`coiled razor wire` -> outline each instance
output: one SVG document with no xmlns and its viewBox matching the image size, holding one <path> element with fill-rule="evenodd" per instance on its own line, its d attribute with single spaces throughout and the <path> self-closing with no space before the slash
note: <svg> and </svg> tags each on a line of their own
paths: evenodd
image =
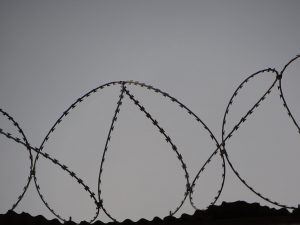
<svg viewBox="0 0 300 225">
<path fill-rule="evenodd" d="M 95 212 L 94 217 L 89 220 L 90 224 L 97 219 L 101 209 L 112 221 L 117 221 L 115 217 L 106 209 L 102 198 L 101 179 L 106 155 L 109 148 L 109 144 L 112 139 L 112 134 L 115 127 L 124 97 L 127 96 L 156 128 L 168 144 L 176 156 L 182 168 L 186 182 L 185 189 L 182 199 L 179 203 L 170 213 L 171 216 L 178 212 L 188 197 L 193 208 L 198 209 L 193 200 L 194 188 L 201 175 L 214 156 L 219 155 L 222 160 L 222 174 L 220 186 L 210 205 L 214 205 L 219 198 L 225 185 L 226 169 L 226 163 L 231 169 L 241 182 L 251 191 L 260 198 L 276 206 L 289 209 L 295 209 L 296 207 L 277 202 L 267 197 L 256 190 L 243 178 L 230 160 L 228 152 L 226 149 L 226 143 L 232 136 L 246 121 L 269 95 L 277 84 L 279 96 L 288 115 L 291 119 L 299 134 L 300 134 L 300 128 L 285 99 L 282 84 L 283 75 L 287 67 L 292 63 L 298 59 L 300 55 L 297 55 L 286 64 L 280 72 L 273 68 L 261 70 L 247 77 L 237 88 L 230 99 L 225 111 L 222 123 L 222 138 L 220 143 L 212 132 L 204 122 L 190 109 L 178 100 L 167 93 L 150 85 L 136 81 L 115 81 L 100 86 L 88 92 L 74 102 L 58 119 L 51 128 L 38 148 L 30 145 L 22 129 L 13 117 L 0 108 L 0 114 L 2 115 L 16 127 L 21 138 L 14 136 L 10 133 L 0 128 L 0 134 L 15 142 L 24 146 L 29 153 L 30 167 L 29 174 L 25 185 L 21 193 L 11 208 L 12 211 L 16 208 L 23 198 L 32 180 L 39 196 L 44 204 L 52 214 L 62 221 L 67 221 L 50 206 L 44 197 L 36 175 L 39 159 L 41 156 L 45 159 L 50 161 L 55 165 L 59 167 L 77 182 L 89 195 L 95 205 Z M 68 116 L 70 112 L 76 109 L 76 107 L 90 96 L 101 91 L 101 90 L 111 86 L 120 86 L 120 93 L 107 136 L 100 165 L 98 180 L 98 192 L 97 196 L 83 180 L 65 165 L 47 153 L 43 152 L 44 146 L 62 120 Z M 189 115 L 196 120 L 207 133 L 215 144 L 216 148 L 205 162 L 200 168 L 195 177 L 191 179 L 185 162 L 182 155 L 174 142 L 157 120 L 153 117 L 137 98 L 127 89 L 131 85 L 139 86 L 154 92 L 164 97 L 180 107 Z M 274 75 L 274 80 L 268 89 L 250 109 L 230 131 L 226 131 L 226 120 L 235 99 L 243 88 L 251 80 L 259 76 L 264 76 L 267 72 Z M 36 153 L 35 159 L 32 152 Z"/>
</svg>

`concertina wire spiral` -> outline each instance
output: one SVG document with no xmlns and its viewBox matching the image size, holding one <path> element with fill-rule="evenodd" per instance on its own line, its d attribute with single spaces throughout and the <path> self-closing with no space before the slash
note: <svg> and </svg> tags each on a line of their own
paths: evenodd
<svg viewBox="0 0 300 225">
<path fill-rule="evenodd" d="M 101 183 L 101 177 L 105 158 L 111 138 L 124 97 L 127 96 L 152 123 L 156 127 L 158 132 L 164 137 L 166 142 L 170 145 L 171 149 L 176 155 L 180 163 L 185 176 L 186 184 L 185 192 L 181 201 L 178 205 L 170 214 L 172 217 L 182 206 L 187 198 L 194 209 L 198 209 L 193 201 L 194 187 L 201 174 L 214 156 L 219 155 L 222 160 L 222 181 L 220 186 L 214 199 L 210 204 L 215 204 L 222 192 L 225 183 L 226 171 L 226 165 L 228 165 L 241 182 L 251 191 L 260 198 L 276 206 L 288 209 L 295 209 L 296 207 L 283 204 L 272 200 L 257 191 L 247 183 L 245 179 L 241 177 L 237 170 L 229 159 L 229 155 L 226 149 L 226 143 L 254 111 L 266 98 L 275 88 L 277 84 L 280 99 L 282 100 L 283 105 L 300 135 L 300 128 L 288 105 L 284 96 L 282 85 L 282 77 L 287 67 L 293 62 L 300 58 L 299 54 L 286 64 L 280 72 L 273 68 L 269 68 L 261 70 L 247 77 L 237 88 L 230 99 L 225 111 L 222 123 L 222 136 L 221 143 L 217 140 L 215 136 L 204 122 L 193 112 L 185 105 L 175 98 L 163 91 L 150 85 L 136 81 L 115 81 L 96 87 L 79 98 L 65 111 L 54 124 L 49 131 L 39 147 L 32 147 L 28 141 L 22 129 L 13 117 L 0 108 L 0 114 L 10 121 L 17 129 L 22 138 L 17 137 L 0 128 L 0 134 L 24 146 L 28 150 L 30 161 L 30 170 L 27 182 L 18 198 L 11 208 L 12 211 L 16 208 L 23 198 L 31 182 L 33 181 L 37 192 L 40 198 L 47 208 L 59 219 L 63 221 L 68 221 L 57 213 L 47 202 L 43 196 L 36 175 L 36 165 L 40 157 L 43 157 L 62 169 L 64 171 L 81 185 L 83 189 L 87 192 L 94 202 L 96 209 L 94 217 L 90 219 L 90 223 L 96 220 L 101 209 L 112 221 L 117 221 L 107 210 L 104 206 L 102 198 Z M 82 102 L 94 93 L 99 92 L 103 89 L 110 86 L 120 86 L 120 93 L 117 104 L 108 133 L 101 161 L 98 180 L 98 191 L 97 195 L 91 191 L 90 187 L 85 184 L 83 180 L 79 177 L 65 165 L 47 153 L 42 151 L 45 145 L 51 135 L 64 118 Z M 216 148 L 199 170 L 194 178 L 191 179 L 187 170 L 187 166 L 172 139 L 156 120 L 134 96 L 127 87 L 131 85 L 138 86 L 157 93 L 168 99 L 175 104 L 186 111 L 208 133 L 215 144 Z M 262 76 L 268 72 L 274 74 L 274 80 L 271 85 L 245 115 L 239 121 L 228 134 L 225 134 L 225 129 L 226 119 L 230 109 L 236 97 L 245 84 L 257 76 Z M 36 153 L 35 159 L 32 152 Z"/>
</svg>

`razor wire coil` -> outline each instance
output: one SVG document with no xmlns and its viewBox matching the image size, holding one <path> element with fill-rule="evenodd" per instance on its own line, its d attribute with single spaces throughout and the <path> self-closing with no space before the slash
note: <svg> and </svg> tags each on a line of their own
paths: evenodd
<svg viewBox="0 0 300 225">
<path fill-rule="evenodd" d="M 156 128 L 168 144 L 179 162 L 183 171 L 186 183 L 185 190 L 182 199 L 179 203 L 170 213 L 170 215 L 175 215 L 188 198 L 192 207 L 198 209 L 193 200 L 194 188 L 201 175 L 214 156 L 219 155 L 222 160 L 222 178 L 220 186 L 210 205 L 214 205 L 221 195 L 225 184 L 226 172 L 228 166 L 243 184 L 258 197 L 276 206 L 288 209 L 295 209 L 296 207 L 277 202 L 259 192 L 248 183 L 240 174 L 230 159 L 228 151 L 226 149 L 226 142 L 245 124 L 247 120 L 275 88 L 276 85 L 283 105 L 288 115 L 291 119 L 299 134 L 300 134 L 300 128 L 285 99 L 282 84 L 283 75 L 287 67 L 296 60 L 300 58 L 299 54 L 286 64 L 280 72 L 273 68 L 261 70 L 247 77 L 235 90 L 228 103 L 223 117 L 221 142 L 218 141 L 216 137 L 205 123 L 191 110 L 177 99 L 163 91 L 150 85 L 136 81 L 115 81 L 100 86 L 86 93 L 67 108 L 52 126 L 39 147 L 34 147 L 30 145 L 22 129 L 13 117 L 4 110 L 0 108 L 0 114 L 10 121 L 17 130 L 21 137 L 14 136 L 0 127 L 0 134 L 9 139 L 24 146 L 29 153 L 30 166 L 29 175 L 21 193 L 11 208 L 13 211 L 22 200 L 32 180 L 33 180 L 36 190 L 43 203 L 53 215 L 62 221 L 67 221 L 50 206 L 44 197 L 36 175 L 38 163 L 40 157 L 50 161 L 55 165 L 59 167 L 78 183 L 88 194 L 95 204 L 96 211 L 93 218 L 89 219 L 91 223 L 96 220 L 101 209 L 112 221 L 118 221 L 105 207 L 102 197 L 102 176 L 106 154 L 109 150 L 109 144 L 112 140 L 113 131 L 117 125 L 118 116 L 120 113 L 124 97 L 128 97 L 134 104 Z M 98 191 L 97 195 L 91 189 L 81 178 L 65 165 L 47 153 L 43 151 L 44 147 L 64 118 L 68 116 L 71 111 L 75 110 L 77 106 L 93 94 L 99 92 L 103 89 L 110 86 L 120 86 L 120 93 L 107 136 L 99 169 L 98 180 Z M 152 116 L 142 103 L 131 93 L 128 87 L 132 85 L 138 86 L 154 92 L 164 97 L 181 108 L 197 122 L 204 129 L 216 146 L 217 147 L 197 172 L 195 177 L 191 178 L 182 154 L 175 144 L 173 139 L 169 136 L 158 120 Z M 259 99 L 241 118 L 233 127 L 229 132 L 226 132 L 226 125 L 227 117 L 233 104 L 240 91 L 246 86 L 248 82 L 258 76 L 262 76 L 267 72 L 274 75 L 274 80 L 270 86 Z M 35 159 L 32 152 L 36 153 Z"/>
</svg>

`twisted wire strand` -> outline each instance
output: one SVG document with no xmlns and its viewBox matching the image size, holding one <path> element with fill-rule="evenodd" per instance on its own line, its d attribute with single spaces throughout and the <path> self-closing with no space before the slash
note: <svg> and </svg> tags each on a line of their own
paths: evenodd
<svg viewBox="0 0 300 225">
<path fill-rule="evenodd" d="M 243 184 L 252 192 L 260 198 L 274 205 L 284 208 L 290 209 L 294 209 L 295 207 L 285 205 L 272 200 L 271 199 L 266 197 L 262 194 L 257 191 L 244 179 L 242 177 L 233 165 L 229 158 L 228 152 L 226 150 L 225 145 L 226 141 L 228 141 L 237 130 L 240 129 L 241 125 L 245 123 L 248 117 L 254 113 L 254 110 L 256 110 L 271 92 L 275 85 L 281 77 L 279 73 L 274 69 L 268 68 L 270 69 L 265 69 L 257 72 L 251 75 L 244 80 L 238 87 L 232 96 L 227 106 L 224 116 L 222 126 L 222 144 L 226 159 L 230 167 L 234 173 Z M 266 72 L 271 72 L 276 74 L 276 75 L 275 79 L 271 85 L 263 95 L 240 120 L 229 133 L 225 138 L 225 130 L 226 118 L 229 112 L 230 108 L 233 104 L 234 99 L 238 94 L 238 93 L 244 86 L 250 80 L 256 77 L 256 76 L 264 74 Z"/>
<path fill-rule="evenodd" d="M 49 140 L 50 136 L 54 131 L 56 128 L 69 113 L 76 108 L 76 107 L 90 96 L 107 87 L 119 84 L 122 82 L 114 81 L 116 82 L 111 82 L 100 86 L 88 92 L 78 99 L 65 111 L 63 113 L 51 128 L 43 140 L 39 148 L 39 150 L 36 157 L 34 161 L 34 172 L 36 168 L 36 167 L 39 157 L 39 155 L 42 151 L 46 142 Z M 64 219 L 52 209 L 41 193 L 40 191 L 41 189 L 37 187 L 41 186 L 38 184 L 36 176 L 34 174 L 34 182 L 38 193 L 45 206 L 49 209 L 50 212 L 58 218 L 63 221 L 67 221 L 68 220 Z M 96 207 L 96 212 L 94 218 L 93 218 L 88 222 L 93 222 L 97 217 L 99 213 L 99 207 L 100 203 L 96 200 L 94 199 Z M 73 171 L 72 175 L 77 181 L 78 183 L 83 185 L 85 189 L 87 187 L 89 187 L 83 183 L 82 179 L 81 179 L 76 176 L 73 175 L 75 174 Z M 94 198 L 94 195 L 90 197 Z"/>
<path fill-rule="evenodd" d="M 125 88 L 125 92 L 134 103 L 140 110 L 142 112 L 145 114 L 146 118 L 148 118 L 164 137 L 166 142 L 170 144 L 172 149 L 177 156 L 178 159 L 184 172 L 186 181 L 186 190 L 184 194 L 184 198 L 183 199 L 173 212 L 171 211 L 170 210 L 170 215 L 172 216 L 181 208 L 185 201 L 189 193 L 190 187 L 189 174 L 187 170 L 187 166 L 184 161 L 183 158 L 183 157 L 179 152 L 177 147 L 172 139 L 166 132 L 162 127 L 157 120 L 153 118 L 150 113 L 146 110 L 144 106 L 142 106 L 138 100 Z"/>
<path fill-rule="evenodd" d="M 102 207 L 103 210 L 106 215 L 112 220 L 116 222 L 117 221 L 104 207 L 103 203 L 103 199 L 101 199 L 101 192 L 102 194 L 101 185 L 101 176 L 103 172 L 103 168 L 105 159 L 105 156 L 108 150 L 108 145 L 111 139 L 111 135 L 114 129 L 115 124 L 117 120 L 117 117 L 120 112 L 120 108 L 122 104 L 122 101 L 124 97 L 125 87 L 123 82 L 122 84 L 121 91 L 113 117 L 109 131 L 107 137 L 104 149 L 103 154 L 101 161 L 99 173 L 98 182 L 98 198 L 100 205 L 98 206 Z"/>
<path fill-rule="evenodd" d="M 289 108 L 284 96 L 282 86 L 282 82 L 283 74 L 286 69 L 291 63 L 295 61 L 299 58 L 300 58 L 300 55 L 298 55 L 292 59 L 285 65 L 278 78 L 279 79 L 278 86 L 280 99 L 283 101 L 283 105 L 287 112 L 289 117 L 291 118 L 298 131 L 299 135 L 300 133 L 300 127 L 297 122 L 290 109 Z"/>
<path fill-rule="evenodd" d="M 82 185 L 85 191 L 89 192 L 90 196 L 90 197 L 94 199 L 95 204 L 98 204 L 97 200 L 95 197 L 95 195 L 83 181 L 72 171 L 65 165 L 61 163 L 56 159 L 48 154 L 49 153 L 40 152 L 40 155 L 49 160 L 53 163 L 58 166 L 63 170 L 65 171 L 72 177 L 81 185 Z M 28 149 L 35 151 L 33 152 L 38 153 L 40 149 L 29 146 L 19 138 L 16 137 L 11 135 L 11 134 L 0 129 L 0 133 L 9 139 L 14 141 L 24 146 L 30 148 Z M 35 175 L 33 168 L 31 168 L 30 172 L 30 176 L 28 179 L 29 181 L 29 178 Z M 56 216 L 56 217 L 63 221 L 68 221 L 64 219 L 63 219 L 58 213 Z M 21 201 L 24 195 L 24 194 L 18 197 L 18 201 Z M 48 204 L 44 199 L 43 203 L 47 206 Z M 14 207 L 9 210 L 13 210 L 16 206 L 15 204 Z M 37 186 L 37 189 L 40 190 L 40 188 L 41 187 Z M 25 192 L 28 190 L 26 188 L 26 191 Z M 25 187 L 28 188 L 27 186 Z"/>
<path fill-rule="evenodd" d="M 8 138 L 13 140 L 16 142 L 21 144 L 30 149 L 35 151 L 37 154 L 30 169 L 30 178 L 26 186 L 26 190 L 24 187 L 24 193 L 18 198 L 18 202 L 20 202 L 24 196 L 27 190 L 33 176 L 34 183 L 38 194 L 43 203 L 53 215 L 62 221 L 66 222 L 68 220 L 63 218 L 60 214 L 56 213 L 54 209 L 51 208 L 49 204 L 45 199 L 43 195 L 40 190 L 41 190 L 40 186 L 38 183 L 36 175 L 36 166 L 40 155 L 44 156 L 44 158 L 48 159 L 55 164 L 61 167 L 62 170 L 65 171 L 83 187 L 85 191 L 89 192 L 90 196 L 94 201 L 97 208 L 95 215 L 89 222 L 93 222 L 97 217 L 99 213 L 99 206 L 100 204 L 95 197 L 95 193 L 92 192 L 88 186 L 84 183 L 82 179 L 77 176 L 74 172 L 68 169 L 68 167 L 62 164 L 56 159 L 45 153 L 45 155 L 42 151 L 46 142 L 48 141 L 50 136 L 56 128 L 63 120 L 72 111 L 81 103 L 87 98 L 93 94 L 98 92 L 106 87 L 117 85 L 123 83 L 120 81 L 116 81 L 107 83 L 91 90 L 78 99 L 65 111 L 63 113 L 51 128 L 45 137 L 40 147 L 38 148 L 31 147 L 27 142 L 27 144 L 23 142 L 17 138 L 8 133 L 5 133 L 1 128 L 0 133 Z M 13 210 L 18 205 L 13 205 L 15 206 L 10 209 Z M 10 121 L 14 119 L 10 116 Z"/>
<path fill-rule="evenodd" d="M 168 93 L 161 90 L 150 85 L 136 81 L 129 81 L 125 83 L 131 84 L 142 87 L 146 87 L 145 88 L 161 95 L 170 100 L 188 113 L 188 115 L 192 116 L 208 133 L 210 137 L 215 143 L 217 147 L 217 148 L 207 160 L 197 173 L 191 184 L 190 188 L 189 199 L 192 206 L 195 210 L 200 209 L 194 204 L 193 199 L 194 188 L 198 179 L 200 178 L 200 174 L 204 171 L 206 167 L 210 162 L 214 155 L 216 155 L 220 149 L 220 146 L 215 136 L 205 123 L 191 110 L 185 105 L 175 98 L 168 94 Z M 220 151 L 220 155 L 222 159 L 222 181 L 220 187 L 217 192 L 217 194 L 214 198 L 214 199 L 210 204 L 210 205 L 214 205 L 220 196 L 223 189 L 225 183 L 226 167 L 225 160 L 223 155 Z"/>
<path fill-rule="evenodd" d="M 0 113 L 10 121 L 11 121 L 21 135 L 24 142 L 24 144 L 26 148 L 29 153 L 30 167 L 30 171 L 27 180 L 27 182 L 23 188 L 23 190 L 19 196 L 18 197 L 16 201 L 11 208 L 11 210 L 13 210 L 17 207 L 19 203 L 22 199 L 27 191 L 28 188 L 32 178 L 32 173 L 31 173 L 33 165 L 33 159 L 31 149 L 26 137 L 23 131 L 19 125 L 14 119 L 14 118 L 7 113 L 7 112 L 0 108 Z M 14 137 L 11 134 L 4 131 L 0 128 L 0 133 L 4 135 L 8 138 Z M 11 140 L 13 140 L 16 142 L 18 142 L 22 140 L 19 138 L 15 138 Z"/>
<path fill-rule="evenodd" d="M 184 172 L 186 183 L 184 196 L 180 203 L 174 210 L 169 212 L 172 216 L 178 212 L 188 197 L 191 205 L 194 209 L 198 209 L 193 200 L 194 188 L 201 175 L 204 171 L 206 167 L 217 154 L 222 158 L 222 180 L 216 195 L 210 205 L 215 204 L 221 195 L 225 184 L 226 170 L 226 164 L 228 163 L 229 167 L 243 184 L 245 186 L 258 197 L 273 205 L 284 208 L 291 209 L 295 209 L 295 207 L 283 204 L 266 197 L 251 186 L 239 173 L 229 158 L 229 154 L 226 148 L 226 143 L 240 128 L 263 102 L 273 90 L 276 84 L 279 92 L 279 96 L 288 115 L 291 119 L 294 125 L 300 134 L 300 128 L 287 103 L 282 86 L 282 80 L 284 72 L 289 65 L 298 59 L 300 56 L 299 54 L 288 62 L 279 73 L 276 69 L 268 68 L 257 72 L 247 77 L 236 89 L 230 99 L 225 111 L 222 124 L 221 144 L 205 123 L 190 109 L 178 100 L 167 93 L 159 89 L 149 85 L 135 81 L 116 81 L 104 84 L 97 87 L 88 92 L 71 104 L 56 121 L 46 135 L 39 147 L 34 147 L 30 145 L 23 131 L 15 119 L 0 107 L 0 114 L 11 122 L 21 136 L 20 138 L 0 128 L 0 134 L 13 141 L 24 146 L 29 153 L 30 167 L 28 178 L 23 190 L 10 210 L 14 210 L 22 200 L 32 180 L 39 196 L 43 203 L 53 215 L 62 221 L 67 221 L 51 207 L 42 193 L 36 174 L 38 162 L 40 156 L 58 166 L 78 183 L 89 195 L 95 204 L 96 210 L 94 216 L 89 222 L 91 223 L 95 221 L 101 209 L 112 221 L 118 221 L 108 211 L 104 206 L 101 186 L 103 169 L 106 153 L 107 155 L 109 144 L 112 139 L 112 133 L 115 128 L 116 123 L 124 97 L 127 96 L 152 123 L 170 146 L 172 151 L 176 154 L 178 160 Z M 98 177 L 98 197 L 83 180 L 64 164 L 59 161 L 45 152 L 43 150 L 52 134 L 61 122 L 85 100 L 92 95 L 110 86 L 121 86 L 119 98 L 117 104 L 107 136 L 101 160 Z M 205 162 L 200 168 L 195 177 L 191 180 L 185 161 L 171 138 L 158 122 L 127 88 L 131 85 L 139 86 L 155 92 L 176 104 L 192 117 L 203 127 L 217 147 Z M 240 119 L 227 134 L 225 129 L 227 117 L 236 98 L 248 82 L 259 76 L 265 76 L 266 72 L 270 72 L 276 77 L 270 86 L 252 107 Z M 33 159 L 32 151 L 37 154 Z"/>
</svg>

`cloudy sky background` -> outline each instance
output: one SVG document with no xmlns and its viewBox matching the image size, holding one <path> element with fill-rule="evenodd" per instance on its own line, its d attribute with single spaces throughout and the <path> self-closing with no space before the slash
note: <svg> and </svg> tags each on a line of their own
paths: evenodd
<svg viewBox="0 0 300 225">
<path fill-rule="evenodd" d="M 153 85 L 167 92 L 185 104 L 201 118 L 220 141 L 223 115 L 229 100 L 235 89 L 247 76 L 259 70 L 271 67 L 280 71 L 287 62 L 299 53 L 300 27 L 300 3 L 296 1 L 180 1 L 174 0 L 154 1 L 27 1 L 1 0 L 0 7 L 0 107 L 12 115 L 20 124 L 32 146 L 38 147 L 51 127 L 61 114 L 78 98 L 88 91 L 102 84 L 117 80 L 135 80 Z M 105 207 L 117 220 L 163 217 L 176 207 L 182 199 L 185 188 L 184 175 L 174 153 L 155 128 L 129 99 L 125 96 L 104 166 L 102 191 Z M 250 119 L 226 145 L 233 163 L 243 177 L 258 191 L 280 203 L 297 206 L 300 200 L 299 163 L 299 137 L 278 96 L 278 92 L 275 88 L 272 93 Z M 107 134 L 120 91 L 120 85 L 105 89 L 89 98 L 66 118 L 51 137 L 44 150 L 58 159 L 79 175 L 96 193 L 99 166 Z M 168 133 L 182 154 L 192 178 L 215 148 L 207 133 L 185 112 L 161 96 L 144 89 L 130 86 L 129 89 Z M 37 164 L 37 176 L 43 193 L 50 206 L 65 218 L 71 216 L 76 221 L 93 218 L 94 206 L 88 195 L 63 172 L 42 158 Z M 16 200 L 26 182 L 30 164 L 26 150 L 21 146 L 0 136 L 0 213 L 5 213 Z M 270 73 L 256 79 L 244 88 L 228 115 L 227 132 L 232 128 L 270 85 L 275 77 Z M 221 161 L 218 155 L 211 163 L 195 188 L 195 203 L 200 208 L 205 208 L 212 201 L 221 182 Z M 299 90 L 300 80 L 300 63 L 296 61 L 287 69 L 282 82 L 284 94 L 296 119 L 300 120 Z M 267 205 L 242 185 L 229 169 L 224 190 L 218 202 L 242 200 Z M 16 211 L 54 218 L 41 201 L 32 182 L 29 189 Z M 17 135 L 17 130 L 1 115 L 0 128 Z M 178 214 L 194 212 L 187 202 Z M 98 219 L 109 221 L 102 211 Z"/>
</svg>

